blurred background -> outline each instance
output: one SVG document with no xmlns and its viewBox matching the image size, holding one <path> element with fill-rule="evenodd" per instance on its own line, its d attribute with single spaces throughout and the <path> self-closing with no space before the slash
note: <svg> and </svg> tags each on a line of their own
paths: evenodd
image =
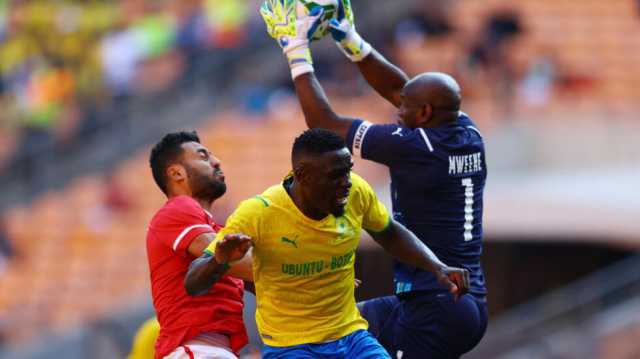
<svg viewBox="0 0 640 359">
<path fill-rule="evenodd" d="M 221 224 L 240 201 L 279 181 L 288 170 L 292 139 L 305 128 L 282 54 L 265 32 L 257 11 L 258 0 L 80 0 L 74 1 L 0 0 L 0 358 L 125 358 L 136 328 L 152 314 L 145 246 L 146 224 L 165 199 L 153 182 L 147 160 L 150 146 L 171 130 L 197 129 L 204 143 L 222 160 L 230 190 L 214 207 L 214 215 Z M 463 89 L 463 110 L 474 118 L 486 139 L 489 174 L 484 211 L 485 247 L 483 259 L 489 287 L 490 327 L 480 346 L 464 358 L 640 359 L 640 165 L 638 134 L 640 125 L 640 0 L 353 0 L 358 28 L 364 37 L 411 76 L 424 71 L 444 71 L 456 76 Z M 380 123 L 394 121 L 394 109 L 376 96 L 328 38 L 313 45 L 317 73 L 339 113 Z M 358 300 L 392 293 L 391 259 L 366 238 L 358 252 L 357 277 L 363 280 Z M 388 175 L 384 167 L 360 161 L 355 169 L 373 184 L 382 199 L 389 204 Z M 244 357 L 259 357 L 255 340 Z M 251 323 L 253 299 L 249 294 L 246 317 Z"/>
</svg>

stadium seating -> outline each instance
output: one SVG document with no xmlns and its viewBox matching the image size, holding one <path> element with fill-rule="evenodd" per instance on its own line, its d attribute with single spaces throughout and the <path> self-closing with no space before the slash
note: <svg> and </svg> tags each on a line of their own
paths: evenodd
<svg viewBox="0 0 640 359">
<path fill-rule="evenodd" d="M 560 118 L 573 120 L 585 117 L 590 119 L 605 112 L 612 114 L 608 120 L 633 120 L 632 113 L 639 99 L 640 72 L 628 70 L 635 68 L 640 60 L 640 22 L 637 9 L 632 1 L 601 2 L 596 0 L 582 1 L 578 4 L 573 1 L 526 0 L 506 5 L 505 1 L 494 0 L 490 1 L 460 1 L 455 3 L 454 23 L 458 30 L 452 37 L 428 39 L 424 42 L 409 42 L 401 45 L 396 54 L 410 73 L 432 70 L 457 73 L 465 55 L 466 47 L 482 27 L 487 16 L 499 9 L 513 9 L 519 14 L 524 26 L 524 32 L 510 47 L 509 55 L 516 65 L 516 77 L 522 77 L 531 61 L 542 55 L 551 56 L 555 62 L 559 78 L 554 95 L 542 110 L 543 116 L 530 116 L 541 114 L 540 109 L 531 109 L 520 101 L 516 103 L 517 118 L 533 118 L 537 121 L 548 119 L 554 121 Z M 467 94 L 466 107 L 485 128 L 497 125 L 495 117 L 499 115 L 491 99 L 490 79 L 474 77 L 467 82 L 462 79 Z"/>
</svg>

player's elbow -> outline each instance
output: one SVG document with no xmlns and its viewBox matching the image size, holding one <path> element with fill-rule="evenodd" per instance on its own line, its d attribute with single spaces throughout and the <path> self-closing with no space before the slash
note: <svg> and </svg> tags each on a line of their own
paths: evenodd
<svg viewBox="0 0 640 359">
<path fill-rule="evenodd" d="M 308 128 L 316 128 L 331 129 L 334 125 L 336 118 L 330 114 L 326 113 L 318 113 L 320 114 L 307 115 L 305 117 Z"/>
<path fill-rule="evenodd" d="M 328 130 L 333 132 L 337 134 L 346 139 L 349 129 L 351 125 L 351 121 L 340 117 L 334 116 L 320 116 L 313 120 L 307 120 L 307 124 L 309 128 L 320 128 Z"/>
</svg>

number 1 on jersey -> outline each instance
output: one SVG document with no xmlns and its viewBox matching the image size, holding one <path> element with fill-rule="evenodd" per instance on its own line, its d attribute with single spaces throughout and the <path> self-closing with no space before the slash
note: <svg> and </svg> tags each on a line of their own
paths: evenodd
<svg viewBox="0 0 640 359">
<path fill-rule="evenodd" d="M 465 189 L 465 197 L 464 216 L 465 220 L 464 225 L 464 241 L 471 241 L 473 238 L 472 232 L 473 226 L 473 208 L 474 198 L 473 183 L 471 178 L 463 178 L 462 181 L 462 185 Z"/>
</svg>

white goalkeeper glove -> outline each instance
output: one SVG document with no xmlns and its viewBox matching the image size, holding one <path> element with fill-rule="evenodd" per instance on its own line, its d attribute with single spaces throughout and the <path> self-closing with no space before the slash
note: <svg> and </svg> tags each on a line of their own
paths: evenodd
<svg viewBox="0 0 640 359">
<path fill-rule="evenodd" d="M 260 12 L 265 23 L 270 36 L 276 39 L 288 61 L 291 73 L 293 79 L 302 74 L 314 71 L 313 64 L 309 47 L 309 43 L 316 29 L 320 24 L 324 10 L 321 6 L 314 7 L 310 10 L 303 6 L 297 6 L 298 0 L 265 0 L 260 9 Z"/>
<path fill-rule="evenodd" d="M 338 0 L 338 4 L 337 17 L 329 21 L 329 30 L 333 38 L 338 46 L 347 57 L 353 62 L 358 62 L 362 60 L 371 53 L 372 49 L 371 45 L 364 40 L 356 31 L 354 22 L 354 18 L 350 0 Z"/>
</svg>

